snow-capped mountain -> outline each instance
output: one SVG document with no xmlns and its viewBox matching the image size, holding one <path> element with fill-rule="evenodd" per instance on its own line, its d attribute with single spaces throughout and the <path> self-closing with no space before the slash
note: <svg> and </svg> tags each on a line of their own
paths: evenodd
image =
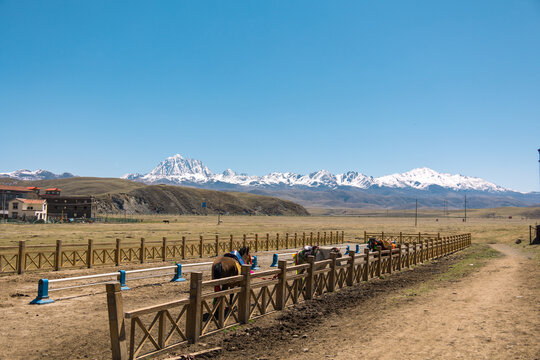
<svg viewBox="0 0 540 360">
<path fill-rule="evenodd" d="M 25 169 L 20 169 L 22 170 L 17 170 L 12 172 L 0 173 L 0 177 L 6 177 L 21 180 L 34 180 L 32 181 L 41 180 L 60 179 L 74 177 L 74 175 L 66 172 L 62 174 L 55 174 L 49 171 L 44 170 L 40 169 L 33 171 Z"/>
<path fill-rule="evenodd" d="M 146 183 L 179 183 L 187 182 L 204 183 L 214 176 L 214 175 L 201 161 L 192 159 L 187 159 L 178 154 L 177 154 L 159 163 L 157 167 L 147 174 L 143 175 L 139 174 L 127 174 L 122 178 L 139 181 Z"/>
<path fill-rule="evenodd" d="M 436 186 L 457 191 L 470 190 L 486 192 L 500 192 L 511 191 L 492 183 L 479 178 L 453 174 L 441 173 L 428 168 L 418 168 L 404 173 L 388 175 L 374 178 L 354 171 L 335 175 L 325 170 L 322 170 L 305 175 L 301 175 L 289 172 L 283 173 L 274 172 L 263 176 L 251 176 L 244 174 L 238 174 L 229 169 L 219 174 L 215 174 L 199 160 L 187 159 L 178 154 L 164 160 L 148 174 L 127 174 L 122 178 L 144 182 L 148 184 L 156 184 L 160 183 L 184 185 L 197 185 L 202 186 L 220 183 L 250 187 L 263 187 L 274 186 L 320 188 L 336 188 L 349 187 L 363 189 L 367 189 L 375 187 L 398 188 L 407 188 L 419 190 L 425 190 L 432 186 Z"/>
</svg>

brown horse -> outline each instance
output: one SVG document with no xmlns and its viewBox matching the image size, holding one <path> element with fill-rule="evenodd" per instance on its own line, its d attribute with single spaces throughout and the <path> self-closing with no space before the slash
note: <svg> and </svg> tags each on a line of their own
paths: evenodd
<svg viewBox="0 0 540 360">
<path fill-rule="evenodd" d="M 239 261 L 235 259 L 234 251 L 232 252 L 216 258 L 212 265 L 212 279 L 219 279 L 233 276 L 240 275 L 240 269 L 241 267 Z M 249 247 L 242 247 L 237 253 L 242 259 L 245 264 L 251 264 L 251 257 L 249 251 Z M 241 285 L 237 282 L 221 285 L 223 286 L 215 286 L 215 292 L 228 289 Z M 207 321 L 209 314 L 203 314 L 203 321 Z M 231 293 L 229 302 L 232 306 L 233 299 L 233 295 Z M 225 314 L 229 313 L 230 310 L 226 307 Z M 216 316 L 220 312 L 216 311 Z M 218 299 L 216 298 L 214 302 Z"/>
<path fill-rule="evenodd" d="M 219 279 L 233 276 L 240 275 L 240 263 L 229 253 L 223 256 L 217 257 L 214 261 L 212 265 L 212 279 Z M 249 247 L 242 247 L 238 252 L 245 264 L 251 264 L 251 257 L 249 251 Z M 223 290 L 234 287 L 239 285 L 236 283 L 231 284 L 226 284 L 222 286 Z M 214 290 L 219 291 L 222 289 L 218 286 Z"/>
</svg>

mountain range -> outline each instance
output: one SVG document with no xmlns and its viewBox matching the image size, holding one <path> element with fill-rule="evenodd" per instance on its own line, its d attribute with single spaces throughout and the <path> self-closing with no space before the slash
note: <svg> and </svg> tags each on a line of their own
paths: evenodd
<svg viewBox="0 0 540 360">
<path fill-rule="evenodd" d="M 199 160 L 185 158 L 178 154 L 166 159 L 157 165 L 153 170 L 146 174 L 126 174 L 122 178 L 151 184 L 164 183 L 182 185 L 191 184 L 208 185 L 221 183 L 246 187 L 279 187 L 283 186 L 290 187 L 325 188 L 335 189 L 342 187 L 351 187 L 361 189 L 367 189 L 375 187 L 402 188 L 407 188 L 424 190 L 434 185 L 458 191 L 471 190 L 475 191 L 498 192 L 512 191 L 480 178 L 440 173 L 428 168 L 418 168 L 404 173 L 388 175 L 374 178 L 355 171 L 334 175 L 327 171 L 323 170 L 304 175 L 289 172 L 283 173 L 274 172 L 263 176 L 252 176 L 244 174 L 238 174 L 229 168 L 222 173 L 215 174 Z"/>
<path fill-rule="evenodd" d="M 283 173 L 275 172 L 261 176 L 239 174 L 230 169 L 220 173 L 214 173 L 200 160 L 185 158 L 178 154 L 161 161 L 153 170 L 146 174 L 134 173 L 126 174 L 121 178 L 151 185 L 161 184 L 187 186 L 214 190 L 237 191 L 277 197 L 296 202 L 306 207 L 381 208 L 404 209 L 414 208 L 418 199 L 418 207 L 453 208 L 463 208 L 466 194 L 468 208 L 483 208 L 503 206 L 527 206 L 540 204 L 540 193 L 523 193 L 508 189 L 480 178 L 454 174 L 443 173 L 427 168 L 417 168 L 406 172 L 376 177 L 368 176 L 357 171 L 335 174 L 322 170 L 304 175 L 288 172 Z M 73 176 L 70 172 L 58 175 L 42 170 L 33 171 L 21 170 L 11 173 L 0 173 L 0 177 L 5 176 L 18 179 L 31 180 L 34 175 L 36 180 L 63 178 Z"/>
</svg>

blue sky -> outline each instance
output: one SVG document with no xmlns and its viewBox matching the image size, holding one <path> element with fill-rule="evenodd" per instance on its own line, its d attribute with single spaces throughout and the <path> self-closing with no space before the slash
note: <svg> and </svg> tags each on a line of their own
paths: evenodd
<svg viewBox="0 0 540 360">
<path fill-rule="evenodd" d="M 178 153 L 201 160 L 215 172 L 230 168 L 236 171 L 260 175 L 273 171 L 311 172 L 324 168 L 334 173 L 355 170 L 375 177 L 425 166 L 441 171 L 480 177 L 520 191 L 539 190 L 537 150 L 540 146 L 540 1 L 158 1 L 0 1 L 0 131 L 4 154 L 0 161 L 0 172 L 23 168 L 70 172 L 85 176 L 120 176 L 128 172 L 147 172 L 165 157 Z"/>
</svg>

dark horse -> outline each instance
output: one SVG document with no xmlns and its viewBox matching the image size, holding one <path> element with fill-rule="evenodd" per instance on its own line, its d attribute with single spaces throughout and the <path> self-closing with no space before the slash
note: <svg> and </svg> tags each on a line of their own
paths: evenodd
<svg viewBox="0 0 540 360">
<path fill-rule="evenodd" d="M 233 276 L 240 275 L 240 264 L 231 253 L 228 253 L 215 259 L 212 265 L 212 279 L 219 279 Z M 238 252 L 245 264 L 251 264 L 251 257 L 249 251 L 249 247 L 242 247 Z M 222 286 L 223 290 L 234 287 L 238 285 L 236 282 L 232 284 L 226 284 Z M 219 291 L 221 290 L 217 285 L 215 291 Z"/>
<path fill-rule="evenodd" d="M 240 263 L 236 258 L 233 250 L 232 252 L 216 258 L 212 265 L 212 279 L 219 279 L 233 276 L 240 275 L 240 270 L 241 268 Z M 243 247 L 236 253 L 239 255 L 245 264 L 251 264 L 251 257 L 249 251 L 249 247 Z M 215 286 L 215 290 L 216 292 L 239 286 L 240 282 L 221 285 L 223 286 Z M 209 314 L 203 314 L 203 321 L 207 321 Z M 233 294 L 231 294 L 229 304 L 232 305 L 233 301 Z M 229 309 L 225 308 L 225 314 L 229 313 Z M 219 312 L 219 310 L 217 310 L 216 317 Z M 213 300 L 217 302 L 217 298 Z"/>
<path fill-rule="evenodd" d="M 372 237 L 373 238 L 369 238 L 367 245 L 368 249 L 371 251 L 375 251 L 379 249 L 379 248 L 384 251 L 385 250 L 389 250 L 393 248 L 394 247 L 393 243 L 387 240 L 377 240 L 376 238 Z"/>
<path fill-rule="evenodd" d="M 330 254 L 336 254 L 337 258 L 342 257 L 340 250 L 336 247 L 328 247 L 310 246 L 306 246 L 294 256 L 296 266 L 297 265 L 303 264 L 307 262 L 307 256 L 314 256 L 316 261 L 326 260 L 330 258 Z M 321 268 L 319 266 L 317 269 Z"/>
</svg>

